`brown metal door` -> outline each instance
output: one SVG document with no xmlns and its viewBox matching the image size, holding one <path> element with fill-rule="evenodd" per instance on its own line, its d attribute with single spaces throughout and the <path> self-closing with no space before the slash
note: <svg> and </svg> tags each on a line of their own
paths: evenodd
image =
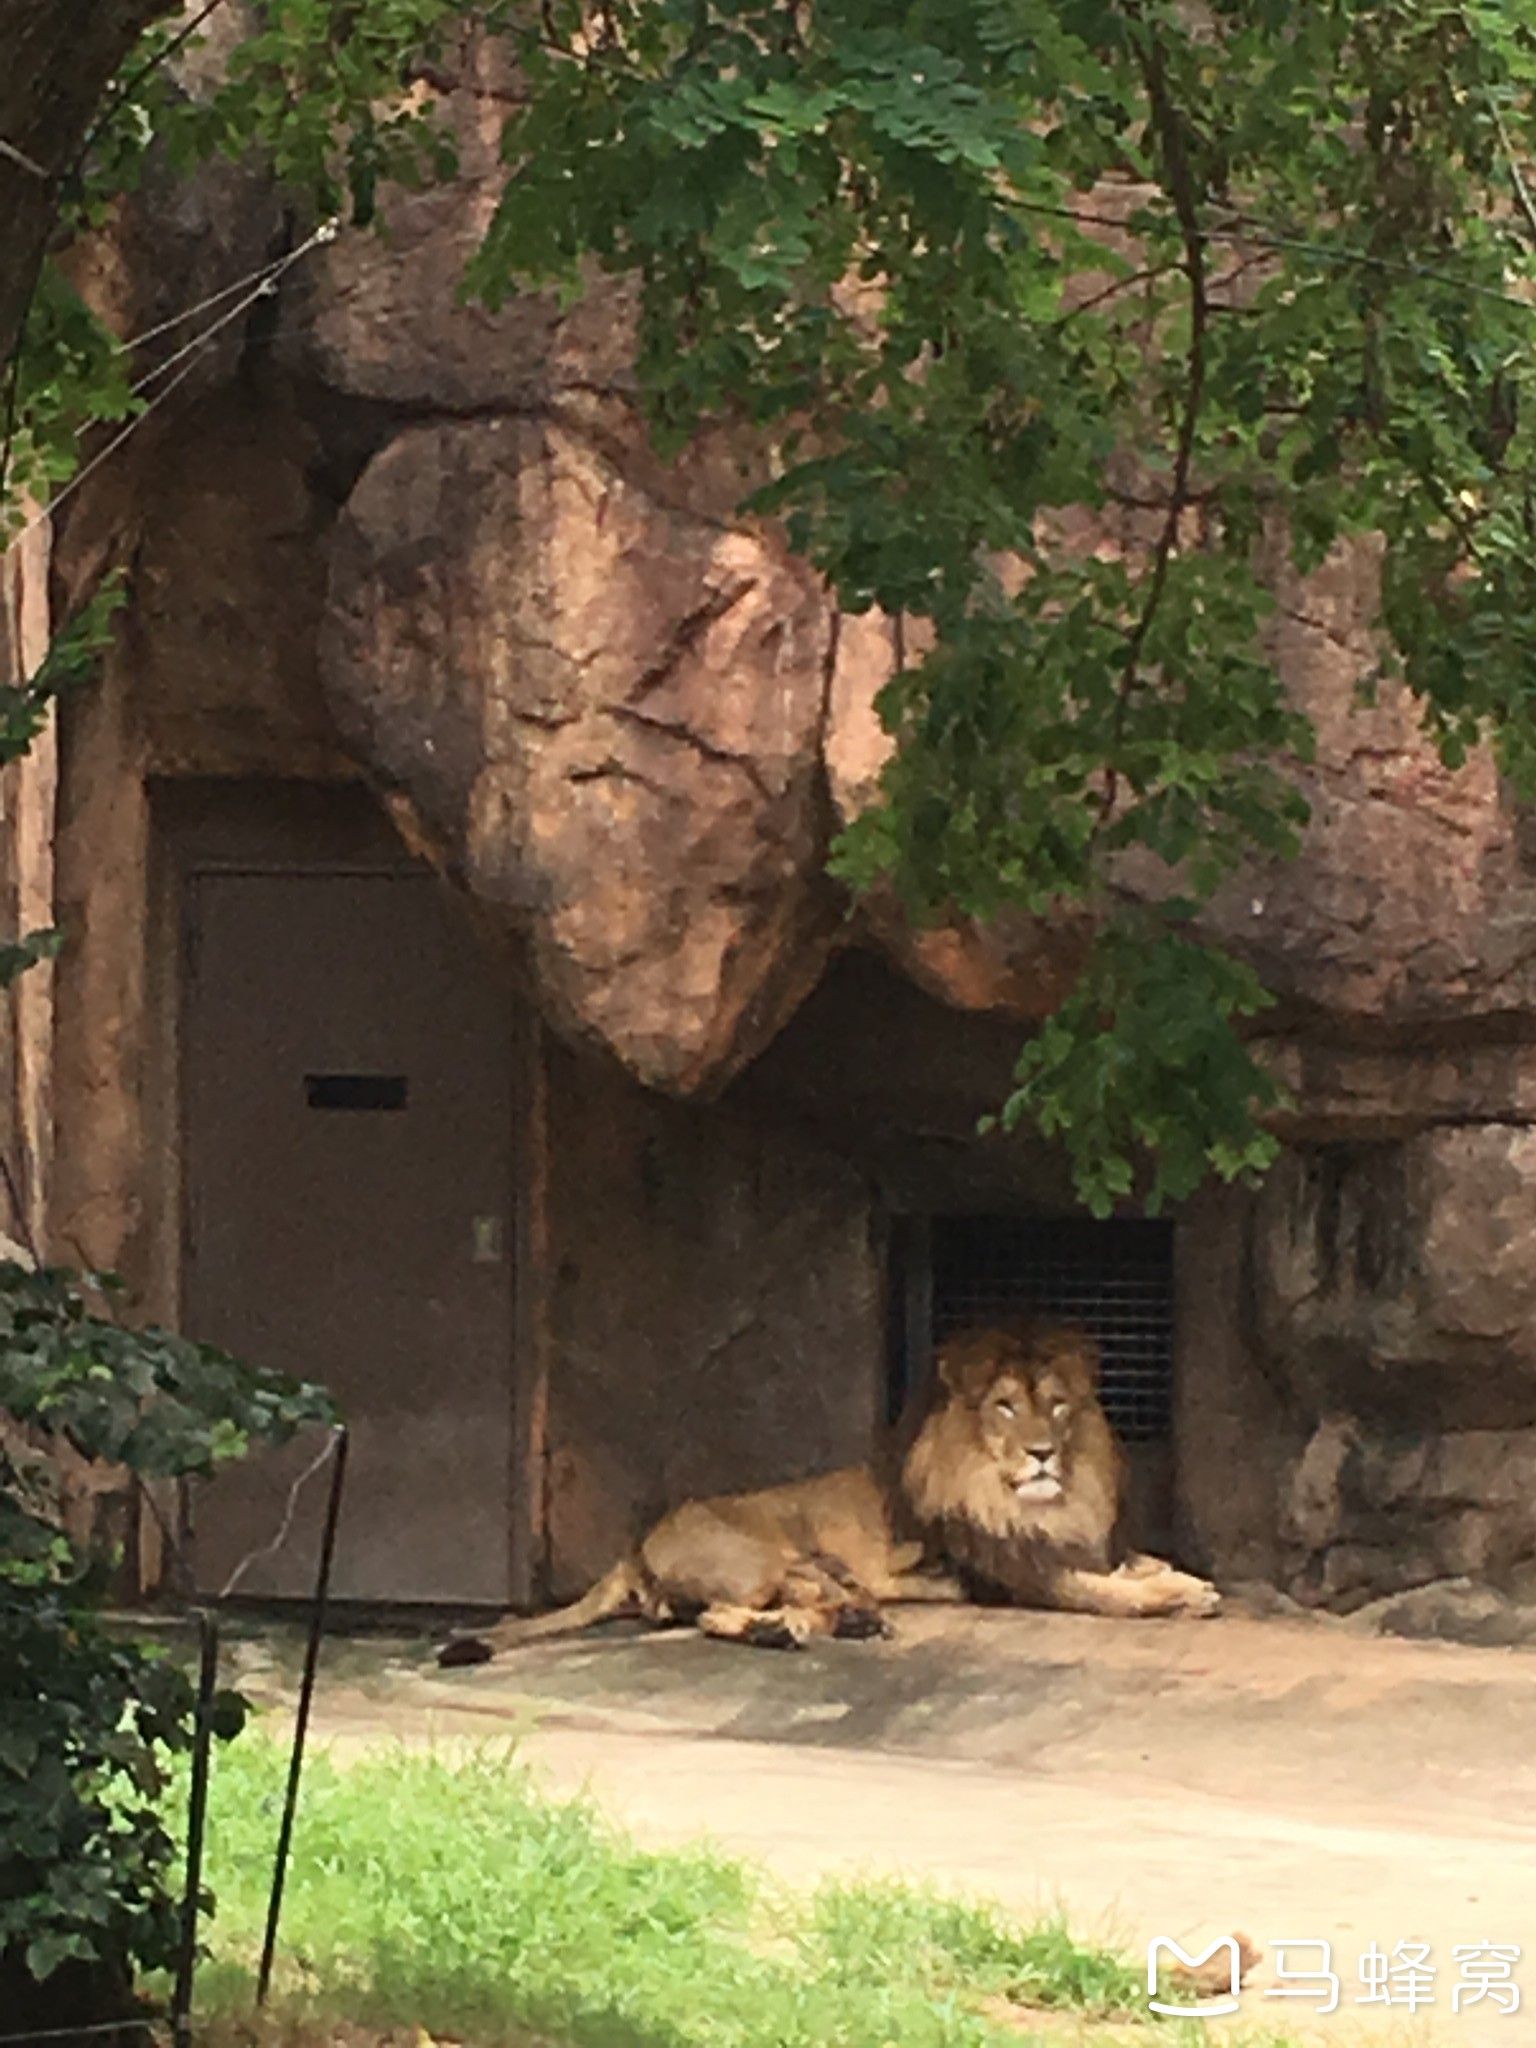
<svg viewBox="0 0 1536 2048">
<path fill-rule="evenodd" d="M 424 874 L 224 873 L 190 877 L 182 1032 L 185 1174 L 183 1324 L 189 1332 L 258 1363 L 324 1382 L 343 1405 L 352 1436 L 333 1584 L 338 1599 L 502 1603 L 508 1599 L 511 1448 L 510 1089 L 513 1020 L 510 992 L 438 881 Z M 292 1479 L 315 1454 L 313 1439 L 258 1458 L 197 1489 L 193 1546 L 199 1588 L 217 1594 L 239 1561 L 278 1533 Z M 292 1597 L 312 1586 L 324 1478 L 305 1487 L 289 1540 L 241 1579 L 242 1593 Z"/>
</svg>

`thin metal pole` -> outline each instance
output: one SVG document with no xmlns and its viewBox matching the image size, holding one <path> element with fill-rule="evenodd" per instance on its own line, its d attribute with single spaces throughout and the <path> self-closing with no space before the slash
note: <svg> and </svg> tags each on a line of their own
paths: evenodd
<svg viewBox="0 0 1536 2048">
<path fill-rule="evenodd" d="M 265 2005 L 270 1983 L 319 1651 L 324 1626 L 333 1556 L 347 1459 L 348 1431 L 342 1426 L 336 1430 L 334 1459 L 304 1668 L 302 1676 L 286 1796 L 277 1849 L 267 1922 L 257 1981 L 256 2006 Z"/>
<path fill-rule="evenodd" d="M 196 1962 L 198 1921 L 212 1728 L 212 1702 L 216 1682 L 219 1633 L 216 1617 L 206 1609 L 198 1612 L 201 1652 L 192 1760 L 185 1890 L 182 1914 L 181 1944 L 172 2010 L 175 2048 L 187 2048 L 191 2030 L 191 2009 Z"/>
</svg>

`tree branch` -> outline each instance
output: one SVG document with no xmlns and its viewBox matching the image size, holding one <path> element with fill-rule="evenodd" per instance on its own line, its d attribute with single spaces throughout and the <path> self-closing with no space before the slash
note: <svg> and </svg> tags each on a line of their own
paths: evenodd
<svg viewBox="0 0 1536 2048">
<path fill-rule="evenodd" d="M 168 63 L 190 40 L 225 0 L 204 0 L 204 4 L 189 17 L 165 45 L 120 83 L 108 97 L 82 141 L 70 166 L 70 176 L 78 173 L 90 149 L 122 107 L 130 102 L 138 87 Z"/>
<path fill-rule="evenodd" d="M 1073 320 L 1084 314 L 1092 311 L 1124 292 L 1154 281 L 1168 272 L 1172 265 L 1153 265 L 1115 279 L 1068 308 L 1060 315 L 1055 324 L 1058 329 L 1064 328 Z"/>
<path fill-rule="evenodd" d="M 54 227 L 62 184 L 90 132 L 110 83 L 144 29 L 156 18 L 173 11 L 175 0 L 0 0 L 0 47 L 6 60 L 0 70 L 0 134 L 7 146 L 0 154 L 0 364 L 8 367 L 17 348 L 39 267 Z"/>
<path fill-rule="evenodd" d="M 1163 523 L 1156 541 L 1141 608 L 1126 637 L 1104 793 L 1094 835 L 1111 816 L 1120 780 L 1116 764 L 1131 700 L 1137 688 L 1141 653 L 1163 597 L 1184 514 L 1192 502 L 1190 480 L 1206 375 L 1206 345 L 1210 315 L 1205 254 L 1206 239 L 1200 220 L 1198 184 L 1189 159 L 1185 124 L 1169 93 L 1165 65 L 1154 33 L 1148 30 L 1136 53 L 1148 94 L 1152 130 L 1157 140 L 1183 246 L 1183 265 L 1188 285 L 1190 328 L 1184 392 L 1172 476 Z"/>
</svg>

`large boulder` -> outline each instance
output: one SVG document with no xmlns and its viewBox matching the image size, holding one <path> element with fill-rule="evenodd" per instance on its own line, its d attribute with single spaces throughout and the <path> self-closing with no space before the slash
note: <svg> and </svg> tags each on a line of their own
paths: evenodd
<svg viewBox="0 0 1536 2048">
<path fill-rule="evenodd" d="M 819 975 L 830 934 L 830 896 L 822 877 L 828 821 L 819 760 L 833 638 L 830 609 L 816 581 L 767 534 L 729 526 L 643 492 L 589 441 L 554 421 L 500 419 L 409 428 L 377 455 L 356 488 L 336 535 L 322 656 L 323 684 L 342 735 L 378 781 L 405 794 L 470 890 L 529 932 L 542 992 L 558 1023 L 613 1050 L 644 1082 L 681 1095 L 719 1087 L 770 1038 Z"/>
</svg>

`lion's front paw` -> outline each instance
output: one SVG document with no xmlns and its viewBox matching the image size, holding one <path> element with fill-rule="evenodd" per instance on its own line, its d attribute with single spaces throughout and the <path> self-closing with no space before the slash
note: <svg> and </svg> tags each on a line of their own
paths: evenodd
<svg viewBox="0 0 1536 2048">
<path fill-rule="evenodd" d="M 1207 1618 L 1216 1614 L 1222 1605 L 1222 1596 L 1214 1584 L 1189 1574 L 1171 1572 L 1166 1612 L 1194 1618 Z"/>
</svg>

